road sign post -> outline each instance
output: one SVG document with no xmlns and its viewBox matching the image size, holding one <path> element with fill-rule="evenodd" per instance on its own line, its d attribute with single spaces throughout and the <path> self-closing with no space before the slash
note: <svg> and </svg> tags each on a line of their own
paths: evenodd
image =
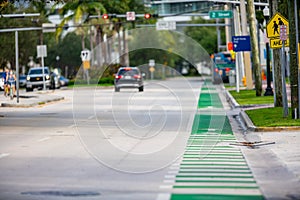
<svg viewBox="0 0 300 200">
<path fill-rule="evenodd" d="M 89 76 L 90 63 L 90 59 L 91 55 L 90 57 L 91 52 L 87 49 L 85 49 L 81 51 L 81 56 L 80 56 L 82 60 L 84 72 L 84 74 L 87 80 L 88 85 L 89 85 L 89 81 L 90 77 Z"/>
<path fill-rule="evenodd" d="M 287 29 L 286 25 L 281 25 L 280 28 L 280 40 L 282 40 L 282 46 L 281 57 L 282 55 L 281 61 L 282 79 L 282 88 L 283 92 L 282 96 L 283 108 L 283 117 L 285 117 L 285 119 L 288 115 L 288 104 L 287 99 L 285 74 L 286 63 L 285 60 L 285 40 L 287 40 Z"/>
<path fill-rule="evenodd" d="M 155 67 L 154 69 L 155 64 L 155 60 L 154 59 L 150 59 L 152 60 L 149 60 L 149 64 L 150 78 L 152 81 L 154 79 L 154 75 Z"/>
<path fill-rule="evenodd" d="M 38 45 L 37 48 L 37 57 L 40 58 L 41 58 L 42 69 L 43 79 L 43 90 L 46 90 L 45 79 L 44 64 L 44 57 L 47 57 L 47 46 L 45 45 Z"/>
</svg>

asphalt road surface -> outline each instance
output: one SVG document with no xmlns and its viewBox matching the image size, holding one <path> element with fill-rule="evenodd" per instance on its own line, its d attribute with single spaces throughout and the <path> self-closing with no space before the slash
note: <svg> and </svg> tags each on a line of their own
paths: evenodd
<svg viewBox="0 0 300 200">
<path fill-rule="evenodd" d="M 113 92 L 113 88 L 86 88 L 80 87 L 74 90 L 61 90 L 56 92 L 65 96 L 65 100 L 57 102 L 30 108 L 0 108 L 0 200 L 18 199 L 22 200 L 31 199 L 123 199 L 157 199 L 161 194 L 161 186 L 167 173 L 168 167 L 177 162 L 184 152 L 192 127 L 201 86 L 203 83 L 200 78 L 186 79 L 182 78 L 170 79 L 172 80 L 147 82 L 143 93 L 130 89 L 125 89 L 118 93 Z"/>
</svg>

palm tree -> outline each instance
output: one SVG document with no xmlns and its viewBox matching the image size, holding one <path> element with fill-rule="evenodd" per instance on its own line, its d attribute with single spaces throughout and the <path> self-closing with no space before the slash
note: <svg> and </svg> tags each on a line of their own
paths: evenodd
<svg viewBox="0 0 300 200">
<path fill-rule="evenodd" d="M 82 49 L 86 48 L 85 47 L 84 43 L 85 33 L 86 32 L 82 25 L 88 21 L 89 21 L 89 15 L 92 14 L 98 13 L 98 14 L 107 12 L 106 11 L 106 10 L 102 3 L 94 0 L 76 0 L 72 1 L 69 1 L 64 5 L 60 11 L 60 16 L 64 17 L 63 18 L 58 29 L 57 28 L 56 35 L 57 39 L 61 36 L 63 29 L 63 28 L 69 21 L 73 21 L 75 25 L 75 26 L 79 26 L 78 28 L 78 32 L 82 37 Z"/>
</svg>

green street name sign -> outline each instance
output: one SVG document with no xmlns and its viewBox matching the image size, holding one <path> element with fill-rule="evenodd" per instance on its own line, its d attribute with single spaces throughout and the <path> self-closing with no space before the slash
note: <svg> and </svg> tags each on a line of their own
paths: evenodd
<svg viewBox="0 0 300 200">
<path fill-rule="evenodd" d="M 211 19 L 215 19 L 228 18 L 232 18 L 233 14 L 231 10 L 223 11 L 225 10 L 217 10 L 215 11 L 209 11 L 209 15 Z"/>
</svg>

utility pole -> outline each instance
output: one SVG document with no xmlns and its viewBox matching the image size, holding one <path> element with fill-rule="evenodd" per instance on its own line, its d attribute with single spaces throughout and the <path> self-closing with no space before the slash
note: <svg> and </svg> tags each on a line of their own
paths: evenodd
<svg viewBox="0 0 300 200">
<path fill-rule="evenodd" d="M 247 89 L 251 90 L 252 89 L 253 89 L 252 71 L 251 67 L 250 52 L 245 52 L 243 53 L 244 55 L 245 71 L 246 79 Z M 240 0 L 240 5 L 241 19 L 242 35 L 246 36 L 247 34 L 248 36 L 247 27 L 247 20 L 246 15 L 247 17 L 246 11 L 245 0 Z"/>
</svg>

